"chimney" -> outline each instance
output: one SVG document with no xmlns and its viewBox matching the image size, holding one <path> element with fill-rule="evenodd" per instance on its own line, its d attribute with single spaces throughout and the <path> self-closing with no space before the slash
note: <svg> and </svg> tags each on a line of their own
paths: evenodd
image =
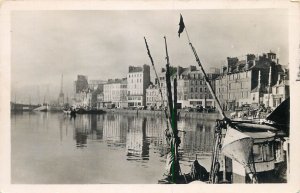
<svg viewBox="0 0 300 193">
<path fill-rule="evenodd" d="M 260 85 L 261 79 L 261 71 L 259 69 L 258 78 L 258 91 L 260 91 L 261 83 Z"/>
<path fill-rule="evenodd" d="M 270 92 L 271 84 L 271 66 L 270 64 L 269 74 L 268 85 L 268 89 L 269 91 L 267 92 Z"/>
<path fill-rule="evenodd" d="M 249 67 L 247 57 L 246 55 L 245 69 L 246 70 L 248 70 Z"/>
<path fill-rule="evenodd" d="M 280 80 L 281 78 L 279 73 L 278 76 L 277 84 L 278 86 L 280 84 Z"/>
</svg>

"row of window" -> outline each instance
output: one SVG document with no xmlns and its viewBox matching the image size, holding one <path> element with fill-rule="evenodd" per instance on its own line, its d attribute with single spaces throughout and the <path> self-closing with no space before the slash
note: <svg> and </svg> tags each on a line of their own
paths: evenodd
<svg viewBox="0 0 300 193">
<path fill-rule="evenodd" d="M 195 94 L 191 94 L 190 97 L 190 99 L 212 99 L 212 95 L 208 94 L 199 94 L 201 95 Z"/>
<path fill-rule="evenodd" d="M 129 96 L 128 95 L 127 100 L 142 100 L 142 96 Z"/>
<path fill-rule="evenodd" d="M 127 85 L 125 84 L 108 84 L 104 85 L 103 89 L 116 89 L 123 88 L 127 88 Z"/>
<path fill-rule="evenodd" d="M 191 87 L 190 90 L 191 93 L 196 92 L 197 94 L 198 91 L 198 87 L 193 88 L 195 87 Z M 207 92 L 207 88 L 205 86 L 204 88 L 200 87 L 199 90 L 199 92 L 204 92 L 202 91 Z"/>
<path fill-rule="evenodd" d="M 137 73 L 133 74 L 129 74 L 128 76 L 129 78 L 136 77 L 142 77 L 142 74 L 140 73 Z"/>
<path fill-rule="evenodd" d="M 131 79 L 131 83 L 142 83 L 142 79 Z"/>
<path fill-rule="evenodd" d="M 142 91 L 136 90 L 138 91 L 135 90 L 133 91 L 127 91 L 127 94 L 130 95 L 141 95 L 144 93 Z"/>
<path fill-rule="evenodd" d="M 162 101 L 160 100 L 162 99 L 158 99 L 158 97 L 147 97 L 147 99 L 146 100 L 150 102 Z M 159 97 L 159 98 L 160 98 L 161 97 Z"/>
<path fill-rule="evenodd" d="M 143 85 L 139 84 L 135 84 L 131 85 L 128 85 L 128 90 L 135 89 L 142 89 L 143 87 Z"/>
<path fill-rule="evenodd" d="M 203 81 L 199 80 L 201 81 L 195 80 L 196 81 L 192 80 L 190 81 L 191 85 L 196 85 L 200 84 L 201 85 L 205 85 L 206 84 L 205 81 Z"/>
<path fill-rule="evenodd" d="M 245 72 L 233 74 L 228 75 L 228 79 L 230 80 L 234 80 L 239 79 L 248 78 L 250 73 L 250 71 L 246 71 L 248 72 Z"/>
<path fill-rule="evenodd" d="M 250 83 L 247 82 L 240 82 L 236 83 L 229 83 L 228 88 L 232 90 L 237 89 L 239 89 L 248 88 L 248 84 Z"/>
<path fill-rule="evenodd" d="M 194 79 L 204 79 L 204 76 L 201 74 L 189 74 L 187 75 L 180 75 L 179 78 L 181 79 L 185 78 Z M 210 80 L 213 76 L 213 74 L 207 74 L 207 76 Z"/>
<path fill-rule="evenodd" d="M 241 91 L 243 92 L 233 93 L 228 93 L 228 99 L 233 99 L 248 98 L 250 96 L 250 92 L 248 91 Z"/>
</svg>

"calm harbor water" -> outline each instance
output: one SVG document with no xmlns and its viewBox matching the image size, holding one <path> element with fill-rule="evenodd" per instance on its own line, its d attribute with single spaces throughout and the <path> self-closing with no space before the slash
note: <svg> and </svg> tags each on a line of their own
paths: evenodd
<svg viewBox="0 0 300 193">
<path fill-rule="evenodd" d="M 24 113 L 11 115 L 11 175 L 12 183 L 29 184 L 96 184 L 100 183 L 131 184 L 141 183 L 150 184 L 155 184 L 160 179 L 162 179 L 165 171 L 165 160 L 167 149 L 164 134 L 166 127 L 165 120 L 160 117 L 154 116 L 149 116 L 121 114 L 89 115 L 78 115 L 75 120 L 62 113 L 28 112 Z M 198 162 L 209 170 L 215 122 L 210 120 L 183 119 L 178 122 L 178 128 L 186 133 L 179 132 L 182 142 L 180 146 L 181 162 L 182 172 L 187 174 L 190 170 L 190 166 L 197 156 Z"/>
</svg>

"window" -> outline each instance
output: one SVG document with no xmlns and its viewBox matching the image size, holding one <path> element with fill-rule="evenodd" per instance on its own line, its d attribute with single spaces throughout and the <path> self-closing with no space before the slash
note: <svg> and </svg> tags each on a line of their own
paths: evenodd
<svg viewBox="0 0 300 193">
<path fill-rule="evenodd" d="M 198 92 L 198 88 L 196 86 L 195 91 L 196 92 Z"/>
<path fill-rule="evenodd" d="M 187 100 L 187 95 L 184 95 L 184 100 Z"/>
<path fill-rule="evenodd" d="M 263 161 L 262 152 L 262 148 L 260 144 L 256 144 L 254 145 L 253 146 L 253 154 L 254 162 L 261 162 Z"/>
</svg>

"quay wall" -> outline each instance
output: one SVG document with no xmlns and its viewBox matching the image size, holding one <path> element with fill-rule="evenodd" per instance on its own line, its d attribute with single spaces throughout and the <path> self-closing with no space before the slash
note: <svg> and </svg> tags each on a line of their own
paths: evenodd
<svg viewBox="0 0 300 193">
<path fill-rule="evenodd" d="M 217 112 L 210 113 L 202 112 L 192 112 L 178 111 L 179 113 L 179 119 L 191 118 L 194 119 L 206 119 L 211 120 L 220 119 L 221 117 L 219 113 Z M 120 109 L 106 109 L 104 110 L 108 113 L 112 113 L 129 114 L 147 115 L 160 116 L 165 117 L 164 111 L 150 110 L 138 110 Z"/>
</svg>

